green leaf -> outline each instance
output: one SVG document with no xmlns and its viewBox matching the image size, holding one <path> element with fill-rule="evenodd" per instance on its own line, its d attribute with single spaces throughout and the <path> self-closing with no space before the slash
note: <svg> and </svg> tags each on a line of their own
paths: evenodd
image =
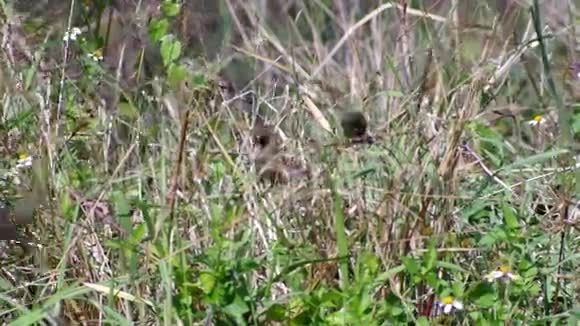
<svg viewBox="0 0 580 326">
<path fill-rule="evenodd" d="M 427 318 L 423 316 L 417 319 L 417 325 L 420 326 L 427 326 L 431 325 L 431 324 Z"/>
<path fill-rule="evenodd" d="M 517 228 L 519 225 L 518 220 L 512 208 L 506 203 L 508 202 L 503 201 L 502 204 L 502 209 L 505 222 L 508 228 L 513 229 Z"/>
<path fill-rule="evenodd" d="M 242 273 L 251 272 L 259 268 L 260 266 L 261 265 L 256 262 L 256 260 L 248 258 L 242 258 L 238 260 L 239 266 L 238 272 Z"/>
<path fill-rule="evenodd" d="M 427 270 L 431 270 L 433 267 L 437 259 L 437 254 L 434 241 L 430 241 L 428 250 L 427 251 L 424 257 L 424 265 L 426 269 Z"/>
<path fill-rule="evenodd" d="M 494 304 L 496 299 L 496 294 L 492 286 L 488 283 L 480 282 L 472 289 L 468 292 L 468 296 L 471 301 L 474 301 L 481 306 L 488 307 Z"/>
<path fill-rule="evenodd" d="M 11 321 L 11 325 L 36 325 L 42 321 L 46 316 L 48 313 L 41 308 L 30 311 L 26 311 L 22 316 L 15 320 Z"/>
<path fill-rule="evenodd" d="M 479 245 L 489 247 L 493 245 L 497 242 L 497 238 L 492 233 L 488 233 L 481 238 L 479 242 Z"/>
<path fill-rule="evenodd" d="M 207 80 L 205 75 L 200 73 L 196 74 L 195 74 L 193 78 L 193 84 L 196 86 L 206 86 L 207 84 Z"/>
<path fill-rule="evenodd" d="M 141 241 L 144 237 L 146 233 L 146 225 L 144 224 L 140 224 L 133 228 L 133 231 L 131 237 L 133 239 L 137 241 L 135 242 Z"/>
<path fill-rule="evenodd" d="M 419 273 L 419 265 L 413 258 L 409 257 L 405 256 L 407 257 L 402 257 L 402 261 L 406 268 L 408 272 L 412 275 Z"/>
<path fill-rule="evenodd" d="M 284 321 L 286 314 L 287 308 L 281 304 L 274 304 L 266 311 L 266 315 L 269 321 L 276 321 L 280 322 Z"/>
<path fill-rule="evenodd" d="M 216 279 L 214 275 L 206 272 L 203 273 L 202 272 L 197 283 L 197 285 L 204 293 L 208 294 L 212 291 L 215 286 L 216 282 Z"/>
<path fill-rule="evenodd" d="M 466 220 L 473 216 L 474 216 L 481 213 L 482 211 L 485 212 L 489 205 L 489 203 L 485 201 L 476 201 L 473 203 L 471 203 L 471 205 L 462 210 L 461 214 L 463 215 L 462 218 Z"/>
<path fill-rule="evenodd" d="M 436 261 L 435 264 L 436 267 L 443 268 L 445 269 L 463 273 L 467 273 L 467 270 L 466 270 L 455 264 L 443 261 Z"/>
<path fill-rule="evenodd" d="M 167 35 L 162 38 L 161 42 L 161 46 L 160 50 L 164 66 L 169 66 L 169 64 L 175 61 L 180 56 L 181 52 L 181 44 L 178 40 L 174 40 L 173 35 Z"/>
<path fill-rule="evenodd" d="M 401 315 L 404 311 L 401 307 L 392 307 L 391 310 L 391 315 L 393 316 L 397 316 Z"/>
<path fill-rule="evenodd" d="M 464 291 L 463 284 L 460 282 L 453 282 L 452 286 L 453 290 L 453 293 L 455 297 L 461 297 L 464 295 Z"/>
<path fill-rule="evenodd" d="M 177 65 L 173 63 L 170 63 L 168 70 L 168 83 L 174 87 L 177 86 L 180 82 L 186 79 L 187 75 L 187 71 L 184 65 Z"/>
<path fill-rule="evenodd" d="M 381 283 L 387 280 L 393 276 L 405 270 L 405 266 L 404 265 L 401 265 L 394 267 L 378 275 L 375 280 L 376 281 L 380 283 Z"/>
<path fill-rule="evenodd" d="M 360 256 L 358 263 L 359 264 L 359 268 L 357 268 L 365 274 L 365 275 L 374 277 L 374 276 L 377 272 L 379 269 L 379 261 L 377 257 L 373 254 L 369 252 L 363 252 Z"/>
<path fill-rule="evenodd" d="M 497 228 L 494 229 L 490 231 L 490 232 L 480 239 L 479 244 L 479 245 L 486 246 L 491 246 L 500 241 L 505 240 L 507 236 L 504 230 Z"/>
<path fill-rule="evenodd" d="M 60 201 L 60 209 L 62 213 L 63 211 L 65 215 L 68 215 L 74 209 L 74 205 L 70 195 L 67 193 L 63 193 L 65 194 L 61 194 Z"/>
<path fill-rule="evenodd" d="M 162 10 L 165 15 L 171 17 L 175 16 L 179 13 L 180 9 L 180 4 L 178 3 L 171 2 L 167 1 L 169 2 L 164 2 L 162 6 Z"/>
<path fill-rule="evenodd" d="M 496 299 L 496 295 L 492 293 L 488 293 L 488 294 L 483 295 L 476 299 L 475 301 L 476 303 L 484 308 L 491 307 L 495 303 Z"/>
<path fill-rule="evenodd" d="M 249 308 L 245 302 L 237 295 L 236 296 L 233 302 L 224 308 L 224 311 L 231 316 L 239 320 L 243 320 L 243 315 L 248 312 L 249 312 Z"/>
<path fill-rule="evenodd" d="M 163 18 L 164 19 L 154 20 L 149 24 L 149 35 L 151 39 L 155 42 L 159 41 L 166 35 L 169 28 L 169 23 L 167 19 Z"/>
<path fill-rule="evenodd" d="M 441 279 L 437 273 L 433 270 L 426 272 L 426 276 L 425 274 L 424 279 L 430 287 L 434 288 L 438 288 L 440 284 L 441 285 L 447 281 Z"/>
<path fill-rule="evenodd" d="M 110 321 L 115 321 L 112 324 L 127 326 L 133 325 L 133 323 L 125 318 L 123 315 L 115 310 L 108 306 L 105 305 L 101 307 L 104 311 L 107 317 Z"/>
</svg>

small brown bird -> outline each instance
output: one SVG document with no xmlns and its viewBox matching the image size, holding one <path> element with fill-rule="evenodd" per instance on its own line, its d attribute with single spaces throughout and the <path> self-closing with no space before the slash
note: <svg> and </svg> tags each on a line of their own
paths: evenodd
<svg viewBox="0 0 580 326">
<path fill-rule="evenodd" d="M 281 140 L 275 132 L 273 127 L 263 124 L 255 127 L 252 131 L 252 136 L 256 149 L 253 159 L 260 181 L 269 181 L 274 184 L 287 184 L 293 179 L 297 179 L 310 176 L 310 170 L 301 163 L 295 157 L 282 153 L 283 150 Z"/>
<path fill-rule="evenodd" d="M 348 111 L 341 114 L 341 126 L 343 130 L 344 136 L 348 139 L 353 143 L 359 144 L 363 143 L 370 144 L 374 143 L 374 139 L 368 132 L 368 124 L 366 119 L 362 112 L 358 111 Z"/>
</svg>

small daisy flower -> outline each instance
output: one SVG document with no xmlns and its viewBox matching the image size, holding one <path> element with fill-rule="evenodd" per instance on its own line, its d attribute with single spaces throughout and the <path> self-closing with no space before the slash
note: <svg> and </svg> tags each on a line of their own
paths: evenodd
<svg viewBox="0 0 580 326">
<path fill-rule="evenodd" d="M 544 124 L 546 121 L 546 119 L 541 115 L 536 115 L 532 120 L 528 121 L 528 124 L 532 126 L 535 126 Z"/>
<path fill-rule="evenodd" d="M 88 54 L 88 57 L 92 60 L 96 62 L 102 61 L 103 59 L 102 49 L 98 49 L 93 52 Z"/>
<path fill-rule="evenodd" d="M 447 296 L 442 298 L 441 299 L 437 304 L 439 308 L 442 308 L 444 313 L 447 314 L 451 313 L 453 309 L 458 310 L 463 310 L 464 306 L 462 302 L 459 301 L 451 296 Z"/>
<path fill-rule="evenodd" d="M 77 27 L 73 27 L 71 30 L 67 31 L 63 37 L 63 41 L 76 41 L 77 37 L 83 32 Z"/>
<path fill-rule="evenodd" d="M 493 281 L 498 279 L 509 280 L 516 280 L 519 276 L 512 273 L 509 267 L 505 265 L 501 265 L 497 270 L 493 271 L 485 276 L 488 282 L 493 282 Z"/>
<path fill-rule="evenodd" d="M 21 154 L 19 155 L 19 159 L 17 162 L 16 167 L 17 169 L 24 168 L 32 166 L 32 157 L 26 154 Z"/>
</svg>

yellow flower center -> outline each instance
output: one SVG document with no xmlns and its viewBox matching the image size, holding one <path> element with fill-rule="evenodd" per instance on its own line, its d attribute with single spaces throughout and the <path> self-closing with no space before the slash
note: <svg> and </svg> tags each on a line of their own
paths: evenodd
<svg viewBox="0 0 580 326">
<path fill-rule="evenodd" d="M 26 159 L 30 156 L 29 155 L 25 153 L 21 153 L 20 155 L 19 153 L 19 159 L 22 160 Z"/>
<path fill-rule="evenodd" d="M 505 265 L 503 265 L 501 266 L 497 269 L 503 273 L 511 272 L 510 271 L 510 270 L 509 266 Z"/>
<path fill-rule="evenodd" d="M 98 49 L 94 51 L 93 54 L 94 56 L 98 57 L 102 57 L 103 53 L 103 50 L 102 49 Z"/>
<path fill-rule="evenodd" d="M 543 116 L 541 115 L 538 115 L 534 116 L 533 120 L 537 122 L 541 122 L 543 120 Z"/>
<path fill-rule="evenodd" d="M 441 298 L 441 302 L 444 304 L 448 305 L 453 303 L 454 299 L 454 298 L 450 296 L 446 296 L 446 297 Z"/>
</svg>

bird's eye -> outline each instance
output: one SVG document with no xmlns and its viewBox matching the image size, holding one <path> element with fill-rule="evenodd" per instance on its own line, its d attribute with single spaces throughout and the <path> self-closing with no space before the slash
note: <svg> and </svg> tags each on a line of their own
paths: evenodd
<svg viewBox="0 0 580 326">
<path fill-rule="evenodd" d="M 229 90 L 230 88 L 230 86 L 228 82 L 224 81 L 220 81 L 218 82 L 218 86 L 221 90 L 226 91 L 224 90 Z"/>
<path fill-rule="evenodd" d="M 243 100 L 247 103 L 251 105 L 253 105 L 255 101 L 254 94 L 250 93 L 245 96 L 244 96 Z"/>
<path fill-rule="evenodd" d="M 261 147 L 265 147 L 269 142 L 269 137 L 267 136 L 258 136 L 256 139 L 257 144 L 261 146 Z"/>
</svg>

